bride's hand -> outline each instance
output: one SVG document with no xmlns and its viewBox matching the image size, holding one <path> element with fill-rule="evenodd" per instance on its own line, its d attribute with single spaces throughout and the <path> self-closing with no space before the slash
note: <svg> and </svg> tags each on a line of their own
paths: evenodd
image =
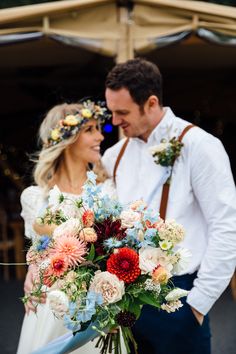
<svg viewBox="0 0 236 354">
<path fill-rule="evenodd" d="M 53 232 L 58 225 L 51 223 L 53 224 L 39 224 L 36 220 L 33 225 L 33 228 L 35 232 L 39 235 L 47 235 L 51 236 L 53 233 Z"/>
<path fill-rule="evenodd" d="M 25 296 L 29 298 L 25 304 L 25 310 L 27 315 L 28 315 L 30 311 L 36 313 L 37 309 L 37 304 L 40 303 L 45 303 L 46 301 L 46 294 L 41 294 L 43 295 L 39 298 L 34 296 L 31 296 L 31 293 L 33 289 L 34 283 L 34 277 L 33 266 L 31 265 L 28 270 L 24 284 L 24 288 Z"/>
</svg>

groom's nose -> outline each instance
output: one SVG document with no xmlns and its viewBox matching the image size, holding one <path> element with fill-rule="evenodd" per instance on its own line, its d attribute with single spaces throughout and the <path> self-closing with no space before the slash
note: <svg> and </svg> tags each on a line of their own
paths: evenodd
<svg viewBox="0 0 236 354">
<path fill-rule="evenodd" d="M 120 116 L 118 116 L 120 115 L 114 112 L 112 115 L 112 124 L 116 126 L 121 124 L 122 120 Z"/>
</svg>

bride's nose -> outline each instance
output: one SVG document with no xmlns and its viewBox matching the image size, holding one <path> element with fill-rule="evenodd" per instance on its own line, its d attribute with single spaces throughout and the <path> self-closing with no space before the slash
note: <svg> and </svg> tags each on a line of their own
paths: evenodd
<svg viewBox="0 0 236 354">
<path fill-rule="evenodd" d="M 104 140 L 104 137 L 102 133 L 98 130 L 97 129 L 96 136 L 96 140 L 100 142 Z"/>
</svg>

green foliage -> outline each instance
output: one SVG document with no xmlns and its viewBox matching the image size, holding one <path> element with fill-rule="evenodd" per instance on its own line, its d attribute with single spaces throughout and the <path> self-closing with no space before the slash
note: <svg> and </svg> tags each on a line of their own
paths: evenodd
<svg viewBox="0 0 236 354">
<path fill-rule="evenodd" d="M 91 244 L 91 247 L 88 255 L 87 258 L 88 261 L 93 261 L 95 256 L 95 249 L 94 244 Z"/>
<path fill-rule="evenodd" d="M 149 292 L 148 293 L 142 292 L 144 293 L 139 294 L 139 297 L 140 301 L 144 303 L 155 307 L 160 308 L 160 304 L 158 300 L 156 299 L 154 295 Z"/>
</svg>

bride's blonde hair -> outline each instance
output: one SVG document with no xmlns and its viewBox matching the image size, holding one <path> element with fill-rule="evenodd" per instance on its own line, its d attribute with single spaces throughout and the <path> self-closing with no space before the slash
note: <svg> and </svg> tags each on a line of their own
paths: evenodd
<svg viewBox="0 0 236 354">
<path fill-rule="evenodd" d="M 43 189 L 46 194 L 52 185 L 53 178 L 61 160 L 66 147 L 72 144 L 77 140 L 78 134 L 72 136 L 68 138 L 63 140 L 55 145 L 49 147 L 47 146 L 48 140 L 52 130 L 56 127 L 60 120 L 64 119 L 66 115 L 71 114 L 76 114 L 81 108 L 81 104 L 77 103 L 65 103 L 56 106 L 51 109 L 47 114 L 44 119 L 39 129 L 39 139 L 42 145 L 42 150 L 37 153 L 33 160 L 36 163 L 33 174 L 34 180 L 37 185 L 43 188 Z M 105 171 L 100 162 L 97 165 L 97 171 L 99 174 L 98 178 L 99 182 L 104 181 L 107 177 Z"/>
</svg>

